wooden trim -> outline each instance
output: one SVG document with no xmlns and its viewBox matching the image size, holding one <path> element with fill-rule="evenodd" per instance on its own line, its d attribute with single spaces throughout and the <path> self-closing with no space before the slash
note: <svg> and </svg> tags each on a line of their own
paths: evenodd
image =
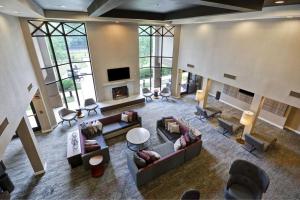
<svg viewBox="0 0 300 200">
<path fill-rule="evenodd" d="M 8 126 L 9 122 L 7 118 L 5 118 L 1 124 L 0 127 L 0 137 L 2 135 L 7 126 Z"/>
</svg>

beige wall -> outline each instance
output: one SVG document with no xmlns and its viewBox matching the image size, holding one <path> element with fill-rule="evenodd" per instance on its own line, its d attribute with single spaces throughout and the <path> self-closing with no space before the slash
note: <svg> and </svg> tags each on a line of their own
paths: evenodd
<svg viewBox="0 0 300 200">
<path fill-rule="evenodd" d="M 291 111 L 290 112 L 285 125 L 289 128 L 296 131 L 296 132 L 300 134 L 300 109 L 298 108 L 292 107 Z"/>
<path fill-rule="evenodd" d="M 220 100 L 227 104 L 232 106 L 240 110 L 249 110 L 251 106 L 251 105 L 238 99 L 231 96 L 227 95 L 223 93 L 223 88 L 224 84 L 220 82 L 214 81 L 213 80 L 211 86 L 209 94 L 210 93 L 213 96 L 215 96 L 217 90 L 221 92 L 221 95 Z M 265 110 L 261 110 L 260 115 L 259 113 L 259 118 L 277 127 L 282 129 L 284 126 L 286 122 L 287 118 L 286 116 L 279 116 Z M 300 124 L 300 117 L 299 119 L 298 118 Z M 256 97 L 258 96 L 255 93 Z"/>
<path fill-rule="evenodd" d="M 1 40 L 0 45 L 0 93 L 1 97 L 0 110 L 0 124 L 7 117 L 9 124 L 0 137 L 0 160 L 2 160 L 4 151 L 12 136 L 15 132 L 33 96 L 38 89 L 37 82 L 35 77 L 22 34 L 18 18 L 2 14 L 0 14 L 0 36 Z M 27 88 L 31 82 L 33 87 L 29 92 Z"/>
<path fill-rule="evenodd" d="M 88 38 L 91 58 L 94 76 L 97 97 L 97 101 L 112 100 L 111 88 L 126 85 L 128 86 L 130 95 L 139 94 L 139 72 L 138 59 L 139 55 L 138 46 L 138 25 L 135 24 L 119 23 L 86 22 Z M 130 80 L 110 82 L 108 80 L 107 73 L 107 69 L 114 68 L 118 68 L 121 67 L 130 67 Z"/>
<path fill-rule="evenodd" d="M 299 54 L 300 50 L 300 20 L 296 19 L 278 19 L 274 20 L 263 20 L 251 21 L 229 22 L 202 24 L 182 25 L 178 67 L 226 84 L 241 88 L 296 107 L 300 107 L 300 100 L 288 95 L 291 90 L 300 92 L 300 58 Z M 236 80 L 227 79 L 223 77 L 224 72 L 238 76 Z M 186 64 L 191 64 L 195 65 L 195 69 L 187 69 Z"/>
</svg>

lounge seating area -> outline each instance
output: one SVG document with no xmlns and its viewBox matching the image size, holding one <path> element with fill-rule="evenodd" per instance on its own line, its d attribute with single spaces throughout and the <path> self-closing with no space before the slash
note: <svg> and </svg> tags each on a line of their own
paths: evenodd
<svg viewBox="0 0 300 200">
<path fill-rule="evenodd" d="M 222 111 L 219 109 L 212 107 L 201 108 L 200 106 L 196 106 L 196 110 L 197 110 L 194 114 L 201 120 L 207 120 L 217 116 L 218 115 L 222 114 Z"/>
</svg>

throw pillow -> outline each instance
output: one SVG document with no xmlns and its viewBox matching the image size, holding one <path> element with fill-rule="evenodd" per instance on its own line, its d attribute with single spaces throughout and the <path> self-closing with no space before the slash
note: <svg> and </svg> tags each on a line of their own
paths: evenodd
<svg viewBox="0 0 300 200">
<path fill-rule="evenodd" d="M 149 155 L 152 162 L 153 162 L 160 159 L 161 158 L 160 154 L 156 153 L 158 152 L 147 150 L 143 150 L 141 151 Z"/>
<path fill-rule="evenodd" d="M 123 113 L 122 112 L 121 119 L 122 121 L 127 122 L 128 122 L 128 115 L 127 115 Z"/>
<path fill-rule="evenodd" d="M 197 137 L 201 138 L 202 133 L 197 129 L 193 128 L 192 131 L 193 135 Z"/>
<path fill-rule="evenodd" d="M 85 144 L 90 144 L 90 145 L 94 144 L 98 144 L 96 140 L 85 140 Z"/>
<path fill-rule="evenodd" d="M 167 125 L 167 130 L 170 131 L 170 127 L 171 125 L 175 125 L 178 124 L 174 121 L 170 121 L 172 122 L 168 122 Z"/>
<path fill-rule="evenodd" d="M 197 139 L 197 137 L 193 134 L 193 130 L 191 128 L 188 133 L 189 138 L 191 143 L 194 143 Z"/>
<path fill-rule="evenodd" d="M 185 148 L 187 145 L 186 141 L 185 140 L 183 135 L 179 138 L 180 140 L 181 148 Z"/>
<path fill-rule="evenodd" d="M 180 138 L 179 138 L 175 141 L 174 146 L 174 151 L 178 151 L 177 150 L 181 149 L 181 147 Z"/>
<path fill-rule="evenodd" d="M 133 120 L 133 112 L 129 111 L 125 111 L 127 112 L 124 112 L 124 114 L 128 115 L 128 122 L 132 122 Z"/>
<path fill-rule="evenodd" d="M 164 122 L 165 128 L 167 131 L 168 127 L 168 123 L 171 122 L 175 122 L 174 119 L 165 119 Z"/>
<path fill-rule="evenodd" d="M 147 166 L 147 165 L 146 161 L 142 158 L 140 157 L 135 153 L 133 157 L 135 163 L 138 169 L 142 168 Z"/>
<path fill-rule="evenodd" d="M 179 124 L 170 124 L 170 130 L 168 130 L 172 133 L 180 133 L 180 129 Z"/>
<path fill-rule="evenodd" d="M 189 137 L 188 133 L 184 133 L 183 137 L 184 135 L 184 139 L 187 145 L 188 145 L 192 142 L 191 141 Z"/>
<path fill-rule="evenodd" d="M 151 157 L 147 154 L 142 151 L 138 151 L 137 154 L 139 157 L 145 160 L 147 164 L 150 164 L 151 162 Z"/>
<path fill-rule="evenodd" d="M 100 121 L 96 120 L 93 124 L 93 127 L 94 125 L 97 129 L 97 130 L 101 132 L 103 127 L 103 125 Z"/>
<path fill-rule="evenodd" d="M 95 151 L 101 148 L 100 147 L 99 145 L 89 144 L 85 144 L 85 152 L 88 153 Z"/>
</svg>

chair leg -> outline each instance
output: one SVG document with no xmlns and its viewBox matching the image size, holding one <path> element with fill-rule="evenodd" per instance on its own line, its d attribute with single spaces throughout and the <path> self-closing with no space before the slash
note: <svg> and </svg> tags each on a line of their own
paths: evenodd
<svg viewBox="0 0 300 200">
<path fill-rule="evenodd" d="M 94 108 L 94 112 L 97 114 L 96 108 L 95 110 Z"/>
<path fill-rule="evenodd" d="M 69 122 L 69 127 L 71 127 L 71 121 L 67 121 Z"/>
<path fill-rule="evenodd" d="M 88 110 L 88 117 L 90 114 L 90 110 Z"/>
</svg>

